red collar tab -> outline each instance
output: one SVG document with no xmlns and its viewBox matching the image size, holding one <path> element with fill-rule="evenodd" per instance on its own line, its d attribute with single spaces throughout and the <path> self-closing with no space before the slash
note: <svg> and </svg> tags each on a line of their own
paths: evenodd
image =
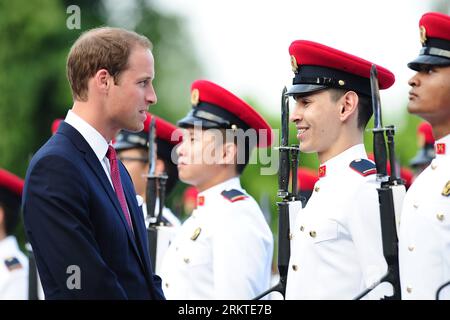
<svg viewBox="0 0 450 320">
<path fill-rule="evenodd" d="M 436 154 L 443 155 L 445 155 L 446 151 L 446 144 L 444 143 L 437 143 L 435 148 L 436 152 Z"/>
<path fill-rule="evenodd" d="M 319 167 L 318 176 L 320 178 L 324 177 L 326 174 L 326 165 L 323 165 Z"/>
</svg>

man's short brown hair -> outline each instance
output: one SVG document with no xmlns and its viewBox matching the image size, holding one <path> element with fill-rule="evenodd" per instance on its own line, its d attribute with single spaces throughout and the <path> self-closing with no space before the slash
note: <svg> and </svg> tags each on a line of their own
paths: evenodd
<svg viewBox="0 0 450 320">
<path fill-rule="evenodd" d="M 121 72 L 128 68 L 128 59 L 132 49 L 136 46 L 140 46 L 144 48 L 152 49 L 152 44 L 148 38 L 135 32 L 119 28 L 103 27 L 89 30 L 81 35 L 72 46 L 67 59 L 67 75 L 71 88 L 74 100 L 87 101 L 88 80 L 95 75 L 98 70 L 105 69 L 113 76 L 116 83 Z"/>
</svg>

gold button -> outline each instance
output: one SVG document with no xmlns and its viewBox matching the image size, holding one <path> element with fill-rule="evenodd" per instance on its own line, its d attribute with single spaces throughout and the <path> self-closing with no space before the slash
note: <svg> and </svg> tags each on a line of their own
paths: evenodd
<svg viewBox="0 0 450 320">
<path fill-rule="evenodd" d="M 341 86 L 345 85 L 345 81 L 344 80 L 340 80 L 339 79 L 338 84 Z"/>
<path fill-rule="evenodd" d="M 320 188 L 319 186 L 315 186 L 314 190 L 315 192 L 319 192 Z"/>
<path fill-rule="evenodd" d="M 296 265 L 292 265 L 292 269 L 295 271 L 299 270 L 298 269 L 298 266 Z"/>
<path fill-rule="evenodd" d="M 165 287 L 168 288 L 169 286 L 169 284 L 167 283 L 165 283 Z"/>
<path fill-rule="evenodd" d="M 186 264 L 187 264 L 191 261 L 190 260 L 189 258 L 185 258 L 183 259 Z"/>
<path fill-rule="evenodd" d="M 411 251 L 412 251 L 416 248 L 412 245 L 410 245 L 409 247 L 408 245 L 408 250 Z"/>
<path fill-rule="evenodd" d="M 438 213 L 436 216 L 438 220 L 442 222 L 443 221 L 445 217 L 443 213 Z"/>
<path fill-rule="evenodd" d="M 310 231 L 310 233 L 309 233 L 311 237 L 315 238 L 316 236 L 316 231 Z"/>
<path fill-rule="evenodd" d="M 407 292 L 410 293 L 412 292 L 413 288 L 411 286 L 407 286 Z"/>
<path fill-rule="evenodd" d="M 304 226 L 300 226 L 300 231 L 303 232 L 304 230 Z"/>
</svg>

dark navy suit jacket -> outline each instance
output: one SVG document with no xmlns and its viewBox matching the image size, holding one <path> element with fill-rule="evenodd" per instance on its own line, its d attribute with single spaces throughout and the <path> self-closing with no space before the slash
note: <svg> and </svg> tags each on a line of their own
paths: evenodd
<svg viewBox="0 0 450 320">
<path fill-rule="evenodd" d="M 47 299 L 164 299 L 161 287 L 161 279 L 153 273 L 148 254 L 147 234 L 144 222 L 142 210 L 137 203 L 135 192 L 131 179 L 123 164 L 119 162 L 120 176 L 134 228 L 134 235 L 128 226 L 115 193 L 102 166 L 94 152 L 80 133 L 67 123 L 62 122 L 57 132 L 33 157 L 27 172 L 23 197 L 23 210 L 25 227 L 28 238 L 32 245 L 45 295 Z M 78 273 L 80 289 L 76 287 Z"/>
</svg>

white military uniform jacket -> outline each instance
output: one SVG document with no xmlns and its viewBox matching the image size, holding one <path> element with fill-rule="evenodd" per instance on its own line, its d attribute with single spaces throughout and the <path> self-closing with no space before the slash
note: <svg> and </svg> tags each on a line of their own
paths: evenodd
<svg viewBox="0 0 450 320">
<path fill-rule="evenodd" d="M 13 236 L 9 236 L 0 241 L 0 300 L 24 300 L 28 299 L 28 259 L 20 250 L 16 238 Z"/>
<path fill-rule="evenodd" d="M 450 154 L 450 134 L 435 142 L 436 157 L 431 163 L 416 179 L 406 194 L 400 224 L 399 244 L 400 274 L 402 290 L 402 299 L 435 299 L 436 292 L 441 285 L 450 280 Z M 440 299 L 450 299 L 450 287 L 446 287 L 441 293 Z"/>
<path fill-rule="evenodd" d="M 175 239 L 171 244 L 163 261 L 161 276 L 163 280 L 162 288 L 167 299 L 250 299 L 269 288 L 270 284 L 273 244 L 272 234 L 256 201 L 245 193 L 240 184 L 239 178 L 235 177 L 199 193 L 198 198 L 198 206 L 189 218 L 184 222 Z"/>
<path fill-rule="evenodd" d="M 360 144 L 352 147 L 324 163 L 321 167 L 320 179 L 316 182 L 314 191 L 306 206 L 297 217 L 294 230 L 292 230 L 291 251 L 286 292 L 286 299 L 352 299 L 384 275 L 387 267 L 382 251 L 381 230 L 375 166 L 367 157 L 364 146 Z M 380 288 L 371 293 L 371 297 L 377 298 L 381 297 Z"/>
</svg>

